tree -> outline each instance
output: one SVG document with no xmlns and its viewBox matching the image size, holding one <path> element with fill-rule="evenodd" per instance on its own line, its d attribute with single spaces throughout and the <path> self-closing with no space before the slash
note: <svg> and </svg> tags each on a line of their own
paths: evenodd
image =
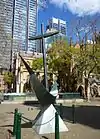
<svg viewBox="0 0 100 139">
<path fill-rule="evenodd" d="M 56 42 L 52 44 L 52 46 L 48 51 L 48 66 L 49 70 L 51 70 L 53 74 L 57 73 L 58 79 L 58 81 L 63 92 L 64 91 L 76 91 L 77 85 L 77 78 L 76 69 L 74 65 L 73 56 L 78 55 L 75 53 L 79 52 L 74 48 L 70 47 L 66 41 L 62 40 L 60 40 L 56 41 Z"/>
<path fill-rule="evenodd" d="M 89 78 L 91 73 L 95 73 L 100 67 L 100 48 L 99 44 L 88 44 L 90 45 L 81 44 L 80 48 L 77 48 L 71 47 L 64 41 L 58 41 L 54 43 L 48 52 L 48 59 L 49 69 L 52 70 L 53 74 L 55 71 L 55 73 L 57 72 L 60 85 L 64 91 L 76 91 L 77 89 L 77 85 L 79 84 L 83 84 L 83 78 L 87 79 L 86 80 L 86 84 L 85 87 L 86 95 L 87 97 L 87 91 Z"/>
<path fill-rule="evenodd" d="M 97 62 L 98 60 L 96 68 L 94 72 L 97 74 L 100 74 L 100 32 L 99 32 L 96 37 L 96 43 L 97 41 L 96 48 L 96 52 Z"/>
<path fill-rule="evenodd" d="M 29 81 L 28 81 L 24 84 L 23 91 L 25 92 L 29 92 L 27 91 L 31 92 L 31 86 Z"/>
<path fill-rule="evenodd" d="M 37 70 L 41 70 L 43 67 L 43 58 L 35 58 L 37 59 L 33 59 L 32 64 L 32 69 L 36 71 Z"/>
<path fill-rule="evenodd" d="M 72 31 L 72 35 L 71 35 L 72 37 L 74 32 L 75 33 L 77 42 L 79 43 L 80 48 L 80 52 L 74 61 L 76 61 L 77 65 L 76 63 L 77 72 L 80 83 L 84 84 L 85 92 L 87 98 L 87 94 L 89 93 L 88 88 L 89 90 L 89 80 L 91 73 L 95 74 L 99 74 L 100 72 L 100 39 L 99 35 L 100 36 L 97 32 L 97 29 L 100 17 L 96 17 L 96 19 L 90 19 L 89 21 L 89 19 L 85 21 L 84 18 L 82 18 L 76 21 L 78 21 L 78 22 L 76 26 L 74 22 L 74 29 L 76 29 Z M 88 40 L 87 42 L 88 39 L 92 41 L 92 43 L 88 44 L 87 45 Z M 84 81 L 85 79 L 85 83 Z"/>
<path fill-rule="evenodd" d="M 85 94 L 87 98 L 88 96 L 89 90 L 88 92 L 89 86 L 88 87 L 89 83 L 89 80 L 91 73 L 98 74 L 99 74 L 100 70 L 99 72 L 100 66 L 100 46 L 99 42 L 98 44 L 93 44 L 95 43 L 87 45 L 83 44 L 83 45 L 80 49 L 79 57 L 78 55 L 76 62 L 77 60 L 77 70 L 79 75 L 82 75 L 82 78 L 84 75 L 85 83 Z"/>
<path fill-rule="evenodd" d="M 5 72 L 4 77 L 4 81 L 6 85 L 7 83 L 8 89 L 11 89 L 11 86 L 14 80 L 14 78 L 13 73 L 8 71 L 9 72 Z"/>
<path fill-rule="evenodd" d="M 100 31 L 98 34 L 96 34 L 95 38 L 96 36 L 96 43 L 99 44 L 100 44 Z"/>
</svg>

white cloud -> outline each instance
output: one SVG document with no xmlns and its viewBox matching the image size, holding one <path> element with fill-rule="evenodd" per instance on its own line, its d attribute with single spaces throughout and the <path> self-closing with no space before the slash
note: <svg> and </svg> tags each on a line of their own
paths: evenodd
<svg viewBox="0 0 100 139">
<path fill-rule="evenodd" d="M 62 8 L 69 9 L 73 14 L 77 14 L 78 16 L 91 15 L 98 13 L 100 13 L 100 0 L 49 0 L 50 2 L 50 3 L 54 4 L 59 7 Z"/>
</svg>

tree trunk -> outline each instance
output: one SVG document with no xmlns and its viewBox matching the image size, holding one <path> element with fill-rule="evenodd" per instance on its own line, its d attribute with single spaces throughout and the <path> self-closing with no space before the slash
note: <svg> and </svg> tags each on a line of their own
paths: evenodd
<svg viewBox="0 0 100 139">
<path fill-rule="evenodd" d="M 85 78 L 85 97 L 89 102 L 90 100 L 90 88 L 89 79 L 87 78 Z"/>
</svg>

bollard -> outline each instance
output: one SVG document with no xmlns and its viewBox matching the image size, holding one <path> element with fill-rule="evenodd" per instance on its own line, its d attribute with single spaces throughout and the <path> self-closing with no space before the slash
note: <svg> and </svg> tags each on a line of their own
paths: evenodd
<svg viewBox="0 0 100 139">
<path fill-rule="evenodd" d="M 60 115 L 60 106 L 56 105 L 54 105 L 55 108 L 59 115 Z"/>
<path fill-rule="evenodd" d="M 59 116 L 57 112 L 55 114 L 55 139 L 60 139 L 59 134 Z"/>
<path fill-rule="evenodd" d="M 63 107 L 61 102 L 60 104 L 60 115 L 62 119 L 63 117 Z"/>
<path fill-rule="evenodd" d="M 75 122 L 75 105 L 73 103 L 72 108 L 72 113 L 73 125 Z"/>
<path fill-rule="evenodd" d="M 28 112 L 30 109 L 31 108 L 28 108 Z"/>
<path fill-rule="evenodd" d="M 21 139 L 21 116 L 22 116 L 19 112 L 17 115 L 17 128 L 16 135 L 16 139 Z"/>
<path fill-rule="evenodd" d="M 14 114 L 14 119 L 13 132 L 13 136 L 17 135 L 16 134 L 17 124 L 17 119 L 18 109 L 16 107 Z"/>
</svg>

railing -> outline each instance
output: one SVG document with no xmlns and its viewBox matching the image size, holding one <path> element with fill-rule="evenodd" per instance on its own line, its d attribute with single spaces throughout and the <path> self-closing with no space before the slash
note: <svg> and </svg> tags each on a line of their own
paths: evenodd
<svg viewBox="0 0 100 139">
<path fill-rule="evenodd" d="M 32 125 L 32 120 L 31 120 L 28 118 L 24 116 L 20 113 L 19 114 L 18 109 L 15 109 L 14 116 L 14 117 L 13 132 L 14 133 L 12 133 L 15 138 L 17 139 L 21 139 L 21 122 L 23 119 L 25 123 L 26 122 L 29 121 Z M 54 116 L 55 120 L 55 139 L 60 139 L 59 130 L 59 114 L 63 119 L 63 105 L 61 104 L 60 104 L 58 109 L 56 104 L 55 107 L 57 111 L 56 113 L 55 111 L 55 118 Z M 72 121 L 74 125 L 75 122 L 75 106 L 73 103 L 72 108 Z"/>
<path fill-rule="evenodd" d="M 21 139 L 21 120 L 25 119 L 26 120 L 32 122 L 31 120 L 26 117 L 22 116 L 22 114 L 18 112 L 18 109 L 15 109 L 14 116 L 14 120 L 13 129 L 13 133 L 12 133 L 15 138 L 17 139 Z M 60 139 L 59 132 L 59 115 L 57 111 L 55 114 L 55 139 Z"/>
</svg>

